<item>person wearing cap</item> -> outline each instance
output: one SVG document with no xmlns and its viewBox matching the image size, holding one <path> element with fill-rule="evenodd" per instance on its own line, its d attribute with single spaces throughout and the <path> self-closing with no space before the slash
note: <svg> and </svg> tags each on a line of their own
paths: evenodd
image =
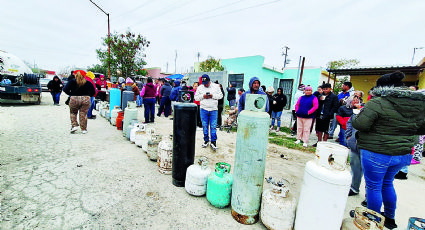
<svg viewBox="0 0 425 230">
<path fill-rule="evenodd" d="M 153 83 L 153 79 L 151 77 L 147 77 L 147 82 L 140 93 L 140 95 L 143 99 L 143 103 L 145 111 L 144 112 L 145 123 L 153 123 L 155 118 L 155 103 L 156 91 L 155 87 Z"/>
<path fill-rule="evenodd" d="M 418 135 L 425 135 L 425 122 L 424 118 L 425 110 L 425 95 L 423 92 L 413 91 L 403 87 L 404 74 L 400 72 L 393 72 L 395 73 L 385 74 L 377 80 L 376 86 L 373 91 L 374 97 L 367 103 L 356 117 L 352 121 L 353 127 L 357 129 L 357 143 L 360 150 L 362 167 L 366 184 L 366 190 L 367 208 L 380 213 L 382 205 L 384 205 L 384 210 L 383 214 L 385 218 L 384 226 L 390 229 L 397 228 L 395 221 L 395 214 L 397 201 L 397 197 L 393 183 L 394 178 L 401 168 L 410 164 L 412 157 L 412 148 L 418 141 Z"/>
<path fill-rule="evenodd" d="M 274 100 L 273 98 L 274 90 L 273 86 L 269 86 L 266 91 L 267 96 L 269 103 L 269 108 L 270 108 L 268 112 L 271 119 L 272 115 L 272 109 L 271 109 L 273 105 Z M 272 129 L 273 128 L 269 129 L 272 130 Z"/>
<path fill-rule="evenodd" d="M 95 95 L 95 86 L 91 82 L 87 81 L 83 74 L 86 75 L 85 71 L 79 70 L 74 72 L 75 78 L 70 80 L 65 86 L 63 90 L 66 94 L 70 95 L 70 99 L 69 103 L 71 124 L 71 128 L 70 133 L 75 133 L 78 129 L 79 125 L 81 129 L 83 134 L 87 133 L 87 113 L 91 105 L 90 98 Z M 79 123 L 78 125 L 77 116 L 79 114 Z"/>
<path fill-rule="evenodd" d="M 272 111 L 272 117 L 271 126 L 271 130 L 273 130 L 275 120 L 277 120 L 277 125 L 276 132 L 278 132 L 280 131 L 281 119 L 282 112 L 287 103 L 287 99 L 285 95 L 283 93 L 283 88 L 278 88 L 277 91 L 277 93 L 272 97 L 273 103 L 270 110 Z"/>
<path fill-rule="evenodd" d="M 240 97 L 238 105 L 238 114 L 244 110 L 245 108 L 245 104 L 246 94 L 259 94 L 266 95 L 266 94 L 260 87 L 261 83 L 258 77 L 252 77 L 249 82 L 249 90 L 243 93 Z M 267 98 L 266 107 L 266 112 L 270 111 L 269 110 L 269 103 Z"/>
<path fill-rule="evenodd" d="M 305 84 L 300 84 L 297 89 L 297 91 L 294 96 L 294 104 L 292 108 L 292 118 L 294 121 L 293 127 L 292 128 L 291 135 L 293 136 L 297 134 L 297 118 L 295 110 L 295 105 L 297 101 L 298 101 L 300 97 L 304 95 Z"/>
<path fill-rule="evenodd" d="M 207 147 L 209 143 L 209 131 L 211 135 L 211 141 L 210 145 L 213 150 L 217 149 L 216 139 L 217 141 L 216 128 L 217 124 L 218 108 L 218 100 L 224 97 L 220 88 L 217 84 L 211 82 L 210 78 L 207 74 L 203 74 L 201 78 L 202 83 L 197 89 L 195 96 L 195 100 L 200 101 L 200 115 L 202 122 L 204 139 L 204 143 L 202 145 L 203 148 Z"/>
<path fill-rule="evenodd" d="M 329 127 L 330 121 L 338 110 L 339 106 L 338 97 L 330 91 L 332 87 L 330 83 L 326 83 L 322 85 L 323 93 L 319 100 L 319 107 L 316 112 L 316 128 L 315 126 L 317 136 L 319 141 L 327 141 L 329 134 Z M 316 142 L 313 146 L 314 147 L 318 146 Z"/>
</svg>

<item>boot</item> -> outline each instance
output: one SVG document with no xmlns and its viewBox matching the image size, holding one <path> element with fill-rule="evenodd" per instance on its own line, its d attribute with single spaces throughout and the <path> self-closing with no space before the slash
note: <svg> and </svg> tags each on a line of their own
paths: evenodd
<svg viewBox="0 0 425 230">
<path fill-rule="evenodd" d="M 386 216 L 385 216 L 383 212 L 381 212 L 381 216 L 382 215 L 385 217 L 384 226 L 389 229 L 392 229 L 397 228 L 397 224 L 395 223 L 395 219 L 392 219 Z"/>
</svg>

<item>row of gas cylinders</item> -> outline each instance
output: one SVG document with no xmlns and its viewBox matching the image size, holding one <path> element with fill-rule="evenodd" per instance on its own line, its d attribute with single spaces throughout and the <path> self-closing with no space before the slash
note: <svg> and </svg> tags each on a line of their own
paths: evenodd
<svg viewBox="0 0 425 230">
<path fill-rule="evenodd" d="M 163 174 L 171 174 L 172 168 L 172 135 L 169 136 L 163 139 L 161 134 L 157 133 L 154 128 L 149 128 L 147 124 L 139 123 L 137 119 L 137 114 L 138 110 L 134 101 L 128 101 L 124 113 L 119 106 L 114 106 L 110 113 L 110 118 L 108 117 L 109 111 L 109 104 L 102 102 L 100 102 L 96 108 L 103 118 L 104 116 L 112 125 L 117 127 L 118 130 L 123 130 L 123 136 L 127 138 L 132 143 L 143 149 L 141 150 L 146 153 L 149 159 L 157 162 L 159 168 L 159 172 Z"/>
</svg>

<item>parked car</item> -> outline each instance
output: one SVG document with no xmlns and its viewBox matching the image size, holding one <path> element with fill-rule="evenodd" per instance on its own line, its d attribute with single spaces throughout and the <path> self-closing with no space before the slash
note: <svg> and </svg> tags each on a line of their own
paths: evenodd
<svg viewBox="0 0 425 230">
<path fill-rule="evenodd" d="M 49 84 L 50 79 L 44 78 L 40 78 L 39 81 L 43 92 L 47 92 L 49 91 L 47 87 L 48 82 Z"/>
</svg>

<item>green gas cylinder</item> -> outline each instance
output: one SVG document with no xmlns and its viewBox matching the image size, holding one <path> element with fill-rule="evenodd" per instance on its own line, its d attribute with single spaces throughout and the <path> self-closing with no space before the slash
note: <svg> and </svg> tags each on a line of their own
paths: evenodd
<svg viewBox="0 0 425 230">
<path fill-rule="evenodd" d="M 220 162 L 215 165 L 215 172 L 213 172 L 208 176 L 207 185 L 207 200 L 214 206 L 218 208 L 223 208 L 229 205 L 231 197 L 231 192 L 233 181 L 232 175 L 230 173 L 231 166 L 228 163 Z"/>
</svg>

